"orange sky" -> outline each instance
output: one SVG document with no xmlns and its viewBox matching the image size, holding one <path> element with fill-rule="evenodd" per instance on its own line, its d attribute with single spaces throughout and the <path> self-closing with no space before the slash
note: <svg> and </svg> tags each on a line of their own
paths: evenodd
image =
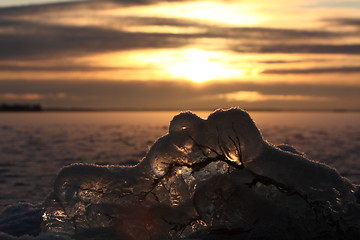
<svg viewBox="0 0 360 240">
<path fill-rule="evenodd" d="M 87 1 L 32 5 L 36 0 L 25 6 L 4 6 L 0 8 L 0 102 L 21 102 L 40 103 L 46 107 L 140 109 L 185 109 L 239 106 L 245 108 L 280 109 L 360 109 L 360 4 L 356 1 L 318 0 L 289 1 L 279 0 L 264 2 L 259 0 L 229 1 L 144 1 Z M 18 4 L 26 4 L 24 0 Z"/>
</svg>

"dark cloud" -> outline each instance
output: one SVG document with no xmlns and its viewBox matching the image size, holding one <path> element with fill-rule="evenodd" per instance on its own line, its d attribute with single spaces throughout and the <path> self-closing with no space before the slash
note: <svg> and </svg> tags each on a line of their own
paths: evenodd
<svg viewBox="0 0 360 240">
<path fill-rule="evenodd" d="M 0 71 L 47 71 L 45 72 L 51 71 L 72 72 L 72 71 L 91 72 L 103 71 L 116 70 L 131 70 L 136 71 L 148 69 L 149 68 L 131 67 L 98 67 L 83 65 L 69 65 L 47 66 L 27 66 L 7 65 L 0 65 Z"/>
<path fill-rule="evenodd" d="M 212 38 L 232 38 L 236 41 L 243 42 L 238 46 L 230 47 L 234 50 L 240 52 L 281 53 L 325 53 L 356 54 L 360 54 L 360 45 L 346 45 L 306 44 L 302 45 L 288 44 L 276 44 L 277 40 L 282 41 L 301 38 L 305 39 L 311 37 L 335 37 L 327 32 L 314 32 L 290 30 L 255 28 L 211 28 L 208 26 L 196 25 L 205 29 L 205 33 L 190 34 L 144 33 L 138 32 L 138 33 L 115 30 L 104 27 L 90 27 L 49 25 L 45 23 L 38 23 L 23 21 L 0 20 L 0 27 L 15 29 L 14 31 L 0 33 L 0 50 L 2 59 L 37 58 L 48 58 L 76 56 L 106 52 L 136 49 L 177 48 L 188 44 L 195 43 L 197 39 Z M 184 22 L 174 19 L 164 19 L 163 24 L 167 25 L 182 26 L 191 26 L 191 22 Z M 264 43 L 248 44 L 255 39 L 259 40 L 264 39 L 271 42 Z M 159 18 L 155 18 L 147 24 L 157 24 L 162 20 Z M 133 19 L 133 21 L 146 23 L 145 19 Z M 224 49 L 229 47 L 221 45 L 216 46 L 220 49 Z M 121 19 L 117 19 L 121 25 Z"/>
<path fill-rule="evenodd" d="M 148 23 L 150 19 L 145 20 L 140 18 L 102 17 L 107 23 L 101 26 L 77 26 L 49 24 L 45 19 L 40 23 L 31 20 L 34 17 L 45 13 L 49 16 L 53 16 L 65 14 L 69 11 L 78 11 L 85 16 L 102 9 L 112 9 L 118 7 L 117 3 L 126 3 L 137 4 L 150 3 L 155 1 L 85 1 L 83 2 L 77 2 L 6 8 L 0 9 L 0 27 L 5 31 L 0 31 L 0 45 L 1 59 L 40 58 L 50 58 L 67 56 L 76 56 L 101 52 L 150 48 L 175 48 L 188 44 L 192 37 L 197 37 L 185 34 L 141 33 L 126 32 L 109 28 L 109 26 L 125 26 L 138 25 L 140 20 L 144 20 L 143 23 Z M 175 20 L 165 19 L 170 24 L 180 24 Z M 161 19 L 152 19 L 154 24 L 160 24 Z M 25 17 L 30 20 L 21 20 Z"/>
<path fill-rule="evenodd" d="M 14 17 L 19 16 L 40 14 L 45 12 L 54 13 L 65 12 L 69 10 L 88 10 L 93 11 L 101 9 L 111 9 L 115 7 L 123 6 L 142 5 L 147 5 L 156 3 L 161 2 L 168 2 L 165 0 L 100 0 L 102 1 L 94 0 L 87 0 L 83 1 L 80 1 L 52 3 L 39 4 L 33 5 L 29 5 L 10 7 L 0 8 L 0 17 L 12 16 Z M 171 0 L 174 2 L 183 0 Z"/>
<path fill-rule="evenodd" d="M 302 60 L 270 60 L 260 61 L 256 61 L 257 63 L 270 64 L 276 64 L 293 63 L 298 63 L 315 62 L 324 62 L 328 60 L 324 59 L 304 59 Z"/>
<path fill-rule="evenodd" d="M 255 27 L 228 27 L 222 26 L 218 24 L 212 24 L 206 23 L 202 21 L 195 21 L 175 18 L 147 17 L 129 17 L 125 18 L 121 17 L 116 18 L 123 21 L 132 21 L 134 24 L 146 26 L 147 25 L 156 25 L 163 26 L 161 25 L 180 27 L 198 27 L 203 29 L 205 33 L 198 37 L 216 37 L 240 39 L 259 39 L 263 40 L 286 39 L 304 39 L 333 38 L 345 36 L 344 34 L 340 33 L 331 32 L 322 30 L 306 30 L 284 29 L 271 28 Z"/>
<path fill-rule="evenodd" d="M 111 2 L 123 4 L 135 5 L 144 4 L 152 4 L 162 2 L 180 2 L 184 0 L 111 0 L 108 2 Z"/>
<path fill-rule="evenodd" d="M 340 44 L 336 45 L 332 44 L 280 44 L 282 45 L 274 44 L 263 45 L 249 44 L 241 44 L 243 45 L 233 46 L 232 50 L 237 52 L 248 53 L 303 53 L 326 54 L 360 54 L 360 44 Z"/>
<path fill-rule="evenodd" d="M 207 24 L 204 23 L 200 21 L 196 21 L 187 19 L 174 18 L 158 17 L 143 17 L 137 16 L 125 17 L 119 16 L 115 16 L 108 19 L 111 21 L 127 24 L 138 26 L 147 26 L 151 25 L 164 26 L 185 27 L 197 27 L 204 28 L 204 30 L 209 30 L 213 28 L 214 28 L 214 26 Z"/>
<path fill-rule="evenodd" d="M 335 24 L 347 26 L 351 26 L 360 27 L 360 18 L 336 18 L 332 19 L 325 19 L 325 21 L 331 23 L 331 24 Z"/>
<path fill-rule="evenodd" d="M 320 30 L 307 30 L 285 29 L 254 27 L 228 27 L 217 24 L 211 24 L 200 21 L 195 21 L 175 18 L 147 17 L 117 17 L 112 20 L 131 22 L 130 23 L 137 25 L 145 26 L 150 25 L 182 27 L 197 27 L 205 32 L 204 33 L 192 35 L 195 37 L 224 38 L 229 38 L 243 40 L 249 40 L 256 39 L 264 41 L 272 41 L 277 40 L 281 41 L 294 39 L 298 40 L 305 39 L 322 39 L 337 38 L 347 36 L 346 33 L 339 33 Z"/>
<path fill-rule="evenodd" d="M 17 94 L 35 93 L 47 96 L 51 96 L 60 93 L 67 97 L 61 98 L 57 98 L 41 99 L 37 101 L 47 107 L 51 106 L 97 108 L 130 109 L 199 109 L 223 107 L 238 105 L 245 107 L 260 108 L 277 108 L 285 105 L 292 101 L 281 101 L 259 102 L 250 103 L 245 101 L 237 101 L 229 102 L 224 99 L 220 99 L 216 97 L 220 94 L 226 94 L 241 91 L 256 91 L 264 95 L 301 95 L 313 97 L 322 97 L 331 99 L 330 101 L 314 102 L 307 100 L 292 102 L 294 108 L 308 108 L 312 109 L 317 108 L 330 109 L 344 107 L 351 109 L 360 109 L 360 104 L 356 100 L 360 94 L 360 86 L 339 86 L 315 84 L 311 85 L 305 84 L 265 84 L 246 82 L 212 82 L 203 84 L 201 87 L 193 83 L 187 82 L 180 82 L 160 81 L 156 82 L 134 81 L 93 81 L 85 83 L 80 81 L 0 81 L 0 94 L 10 93 Z"/>
<path fill-rule="evenodd" d="M 94 7 L 96 3 L 98 7 L 99 6 L 97 2 L 95 1 L 82 1 L 78 2 L 76 1 L 74 2 L 68 2 L 52 3 L 37 5 L 28 5 L 9 7 L 1 8 L 0 6 L 0 18 L 3 18 L 9 16 L 17 17 L 18 16 L 35 15 L 40 14 L 46 12 L 54 13 L 56 12 L 67 11 L 70 9 L 68 8 L 74 9 L 88 7 Z"/>
<path fill-rule="evenodd" d="M 2 59 L 36 58 L 48 58 L 74 56 L 84 55 L 97 53 L 124 50 L 152 48 L 165 48 L 180 47 L 188 43 L 192 36 L 185 35 L 164 34 L 138 33 L 132 33 L 95 27 L 85 27 L 55 26 L 25 22 L 23 26 L 22 23 L 16 22 L 18 31 L 15 33 L 0 33 L 0 50 Z"/>
<path fill-rule="evenodd" d="M 330 32 L 324 31 L 297 30 L 293 29 L 281 29 L 271 28 L 249 27 L 233 28 L 217 27 L 213 27 L 208 30 L 207 34 L 210 36 L 216 37 L 248 39 L 257 39 L 265 41 L 272 40 L 277 40 L 281 41 L 293 39 L 309 39 L 324 38 L 328 39 L 329 38 L 342 37 L 343 35 L 339 33 Z"/>
<path fill-rule="evenodd" d="M 344 37 L 347 33 L 338 33 L 319 30 L 297 30 L 291 29 L 228 27 L 217 25 L 212 25 L 203 22 L 172 18 L 164 18 L 103 16 L 104 24 L 99 26 L 64 26 L 47 23 L 45 18 L 43 23 L 37 23 L 33 21 L 19 20 L 25 16 L 29 19 L 34 16 L 40 15 L 45 13 L 49 16 L 54 16 L 77 10 L 86 16 L 91 16 L 91 13 L 103 9 L 112 9 L 117 8 L 122 4 L 147 4 L 157 2 L 144 0 L 134 1 L 122 0 L 124 1 L 91 1 L 51 4 L 38 6 L 18 7 L 0 9 L 0 27 L 5 30 L 0 33 L 0 45 L 1 59 L 44 58 L 65 57 L 106 52 L 136 49 L 176 48 L 195 43 L 200 39 L 210 38 L 217 39 L 232 39 L 236 46 L 227 46 L 222 43 L 215 46 L 219 49 L 233 49 L 239 52 L 284 53 L 331 53 L 360 54 L 359 45 L 344 45 L 340 46 L 321 44 L 306 44 L 300 45 L 288 44 L 293 40 L 324 39 L 325 42 L 330 38 L 334 39 Z M 177 34 L 133 32 L 127 32 L 113 29 L 108 26 L 146 26 L 149 25 L 183 27 L 198 27 L 203 32 L 190 34 Z"/>
<path fill-rule="evenodd" d="M 263 71 L 262 73 L 269 74 L 318 74 L 337 73 L 360 73 L 360 67 L 333 67 L 331 68 L 318 68 L 298 69 L 271 69 Z"/>
</svg>

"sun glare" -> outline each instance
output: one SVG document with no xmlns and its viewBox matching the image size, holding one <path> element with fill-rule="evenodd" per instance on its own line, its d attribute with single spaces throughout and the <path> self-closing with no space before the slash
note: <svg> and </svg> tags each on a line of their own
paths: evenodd
<svg viewBox="0 0 360 240">
<path fill-rule="evenodd" d="M 208 51 L 193 47 L 193 48 L 154 50 L 130 51 L 115 52 L 104 54 L 97 54 L 92 56 L 80 57 L 74 62 L 77 64 L 83 64 L 94 67 L 105 68 L 109 68 L 107 76 L 107 79 L 117 79 L 119 78 L 129 80 L 135 79 L 140 80 L 188 80 L 199 83 L 211 80 L 238 80 L 245 77 L 255 77 L 257 74 L 257 68 L 252 64 L 235 57 L 230 52 L 224 52 Z M 107 73 L 102 73 L 101 78 Z"/>
<path fill-rule="evenodd" d="M 187 49 L 182 52 L 180 57 L 180 61 L 170 64 L 166 68 L 169 73 L 175 77 L 185 78 L 195 82 L 199 83 L 214 79 L 222 79 L 234 77 L 238 77 L 243 75 L 244 71 L 240 69 L 230 69 L 218 60 L 222 59 L 221 58 L 221 53 L 209 52 L 197 49 Z"/>
</svg>

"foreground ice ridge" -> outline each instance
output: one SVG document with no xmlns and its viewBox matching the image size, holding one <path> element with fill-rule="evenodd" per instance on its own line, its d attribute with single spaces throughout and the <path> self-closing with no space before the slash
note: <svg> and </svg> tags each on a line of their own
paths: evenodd
<svg viewBox="0 0 360 240">
<path fill-rule="evenodd" d="M 325 165 L 310 160 L 290 146 L 283 145 L 276 147 L 265 141 L 248 113 L 239 109 L 231 109 L 226 111 L 220 110 L 213 113 L 205 120 L 189 112 L 178 114 L 171 122 L 168 134 L 159 139 L 152 147 L 144 159 L 136 167 L 108 166 L 104 167 L 80 164 L 66 167 L 59 173 L 54 185 L 54 189 L 44 204 L 43 232 L 68 236 L 78 239 L 122 239 L 126 240 L 177 239 L 360 239 L 360 205 L 356 186 L 341 176 L 333 169 Z"/>
</svg>

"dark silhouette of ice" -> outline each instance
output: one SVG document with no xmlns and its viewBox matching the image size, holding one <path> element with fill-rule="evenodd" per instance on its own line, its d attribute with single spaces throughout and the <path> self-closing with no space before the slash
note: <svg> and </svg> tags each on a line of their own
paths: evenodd
<svg viewBox="0 0 360 240">
<path fill-rule="evenodd" d="M 276 147 L 265 141 L 249 115 L 240 109 L 231 109 L 226 111 L 216 111 L 205 120 L 189 112 L 178 114 L 171 122 L 168 134 L 159 139 L 152 147 L 144 159 L 135 167 L 101 166 L 79 164 L 66 167 L 59 173 L 54 185 L 54 190 L 44 203 L 43 226 L 44 233 L 79 239 L 117 239 L 132 240 L 171 239 L 360 239 L 360 208 L 357 187 L 328 166 L 307 159 L 295 149 L 286 145 Z"/>
</svg>

